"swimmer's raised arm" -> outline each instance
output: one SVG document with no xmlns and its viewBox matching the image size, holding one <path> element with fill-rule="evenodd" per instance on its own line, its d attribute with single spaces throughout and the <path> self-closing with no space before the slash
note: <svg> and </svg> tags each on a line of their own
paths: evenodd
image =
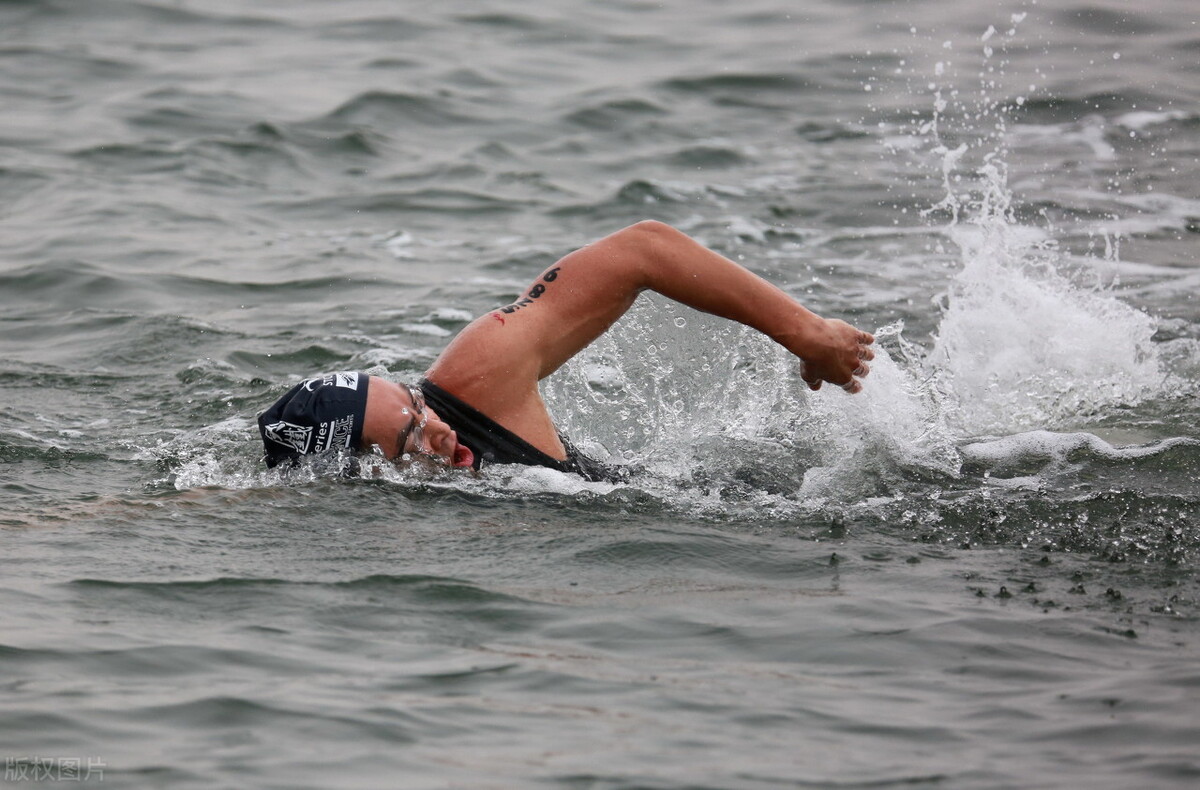
<svg viewBox="0 0 1200 790">
<path fill-rule="evenodd" d="M 699 310 L 734 320 L 766 334 L 802 360 L 801 376 L 815 391 L 825 380 L 854 393 L 862 389 L 860 378 L 868 373 L 873 336 L 837 319 L 824 319 L 802 306 L 780 289 L 666 224 L 649 221 L 630 226 L 565 256 L 539 276 L 518 301 L 479 318 L 459 335 L 430 371 L 431 377 L 445 373 L 447 363 L 460 370 L 464 364 L 495 383 L 496 376 L 527 384 L 547 376 L 598 337 L 630 307 L 640 292 L 649 289 Z"/>
</svg>

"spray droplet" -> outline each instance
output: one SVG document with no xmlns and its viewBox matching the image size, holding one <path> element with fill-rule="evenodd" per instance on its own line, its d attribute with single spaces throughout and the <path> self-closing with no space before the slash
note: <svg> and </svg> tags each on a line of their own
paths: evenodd
<svg viewBox="0 0 1200 790">
<path fill-rule="evenodd" d="M 687 322 L 685 318 L 681 317 L 674 318 L 674 323 L 676 327 L 681 328 L 685 327 Z"/>
</svg>

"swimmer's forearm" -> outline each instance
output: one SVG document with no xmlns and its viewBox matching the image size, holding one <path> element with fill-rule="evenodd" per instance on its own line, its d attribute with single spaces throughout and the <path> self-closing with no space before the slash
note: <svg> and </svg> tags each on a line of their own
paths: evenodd
<svg viewBox="0 0 1200 790">
<path fill-rule="evenodd" d="M 533 363 L 537 379 L 544 378 L 599 336 L 631 306 L 639 292 L 650 289 L 687 306 L 745 324 L 772 338 L 805 363 L 802 375 L 815 388 L 821 380 L 846 383 L 860 358 L 859 344 L 870 343 L 870 337 L 839 321 L 823 319 L 768 282 L 671 227 L 658 222 L 640 222 L 565 256 L 542 274 L 518 301 L 491 313 L 489 319 L 473 324 L 472 335 L 487 328 L 493 349 L 502 340 Z"/>
<path fill-rule="evenodd" d="M 646 252 L 633 258 L 640 261 L 639 284 L 691 307 L 739 322 L 765 334 L 803 361 L 801 375 L 812 389 L 817 389 L 827 380 L 855 393 L 862 388 L 860 378 L 870 372 L 867 362 L 875 356 L 868 346 L 874 341 L 872 336 L 836 319 L 824 319 L 801 305 L 780 289 L 680 232 L 660 223 L 642 223 L 629 230 L 637 235 Z"/>
<path fill-rule="evenodd" d="M 742 323 L 763 333 L 799 356 L 805 357 L 804 348 L 818 335 L 822 318 L 800 304 L 780 289 L 736 263 L 705 247 L 681 232 L 661 223 L 646 222 L 631 228 L 643 235 L 646 254 L 640 257 L 640 285 L 696 309 Z"/>
</svg>

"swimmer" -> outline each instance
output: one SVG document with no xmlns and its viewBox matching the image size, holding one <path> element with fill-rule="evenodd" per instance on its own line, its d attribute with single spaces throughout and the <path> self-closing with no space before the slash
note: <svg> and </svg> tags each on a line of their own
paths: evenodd
<svg viewBox="0 0 1200 790">
<path fill-rule="evenodd" d="M 334 450 L 375 451 L 392 460 L 426 457 L 448 466 L 478 469 L 489 462 L 547 466 L 597 480 L 612 476 L 609 470 L 576 450 L 555 428 L 537 385 L 603 333 L 630 308 L 639 293 L 649 289 L 690 307 L 747 325 L 770 337 L 800 359 L 799 375 L 813 391 L 828 383 L 857 394 L 871 368 L 873 336 L 840 320 L 823 318 L 801 306 L 783 291 L 668 225 L 644 220 L 565 256 L 539 275 L 518 300 L 475 319 L 456 336 L 414 387 L 363 373 L 339 373 L 304 381 L 287 392 L 258 419 L 268 467 L 309 454 Z"/>
</svg>

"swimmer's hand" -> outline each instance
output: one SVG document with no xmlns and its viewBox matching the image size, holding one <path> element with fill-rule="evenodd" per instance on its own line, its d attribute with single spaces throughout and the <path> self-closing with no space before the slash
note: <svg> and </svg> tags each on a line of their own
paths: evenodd
<svg viewBox="0 0 1200 790">
<path fill-rule="evenodd" d="M 870 373 L 869 361 L 874 359 L 874 352 L 869 346 L 875 341 L 872 335 L 838 319 L 826 319 L 810 313 L 811 319 L 804 322 L 804 328 L 772 337 L 802 360 L 801 377 L 813 391 L 819 390 L 825 381 L 840 387 L 851 394 L 860 392 L 863 387 L 861 379 Z"/>
</svg>

